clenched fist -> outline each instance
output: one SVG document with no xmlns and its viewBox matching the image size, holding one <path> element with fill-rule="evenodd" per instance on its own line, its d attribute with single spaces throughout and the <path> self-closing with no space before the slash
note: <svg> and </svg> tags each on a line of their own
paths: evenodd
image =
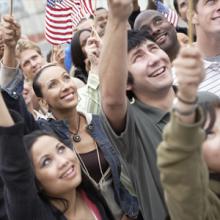
<svg viewBox="0 0 220 220">
<path fill-rule="evenodd" d="M 129 16 L 132 12 L 133 8 L 133 1 L 131 0 L 108 0 L 109 16 L 113 16 L 111 17 L 116 18 L 122 21 L 127 21 L 127 20 Z"/>
<path fill-rule="evenodd" d="M 3 28 L 2 27 L 3 33 L 4 44 L 8 47 L 11 48 L 11 47 L 15 47 L 21 35 L 21 30 L 20 26 L 15 20 L 12 16 L 7 15 L 3 17 L 3 24 L 2 22 Z"/>
<path fill-rule="evenodd" d="M 205 71 L 203 66 L 203 62 L 201 54 L 197 48 L 192 46 L 182 47 L 181 49 L 178 56 L 174 62 L 173 63 L 177 79 L 178 87 L 178 95 L 185 100 L 190 101 L 194 101 L 197 94 L 197 91 L 200 84 L 203 80 L 205 76 Z"/>
</svg>

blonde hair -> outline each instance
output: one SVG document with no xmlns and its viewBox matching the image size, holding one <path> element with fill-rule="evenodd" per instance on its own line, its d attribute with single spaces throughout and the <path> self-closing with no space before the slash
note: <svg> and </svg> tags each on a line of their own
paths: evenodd
<svg viewBox="0 0 220 220">
<path fill-rule="evenodd" d="M 35 43 L 34 42 L 27 39 L 21 39 L 17 42 L 16 49 L 16 57 L 19 58 L 20 58 L 21 53 L 26 50 L 31 49 L 35 50 L 38 54 L 42 55 L 42 53 L 40 47 Z"/>
</svg>

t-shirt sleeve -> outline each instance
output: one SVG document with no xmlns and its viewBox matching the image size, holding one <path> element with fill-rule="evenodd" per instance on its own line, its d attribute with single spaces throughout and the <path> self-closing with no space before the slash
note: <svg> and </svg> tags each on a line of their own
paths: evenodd
<svg viewBox="0 0 220 220">
<path fill-rule="evenodd" d="M 136 131 L 135 120 L 132 108 L 131 107 L 129 103 L 126 115 L 126 122 L 124 131 L 123 131 L 119 134 L 114 131 L 104 112 L 102 110 L 101 115 L 101 117 L 103 124 L 104 129 L 110 140 L 113 144 L 116 149 L 117 150 L 118 150 L 124 160 L 128 161 L 132 158 L 130 158 L 133 154 L 137 145 Z"/>
</svg>

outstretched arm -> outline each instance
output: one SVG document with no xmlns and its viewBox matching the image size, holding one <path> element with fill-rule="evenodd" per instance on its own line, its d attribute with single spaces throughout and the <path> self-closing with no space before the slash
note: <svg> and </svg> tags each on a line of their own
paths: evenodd
<svg viewBox="0 0 220 220">
<path fill-rule="evenodd" d="M 99 69 L 100 78 L 101 86 L 101 102 L 102 108 L 111 125 L 115 131 L 119 132 L 123 130 L 125 123 L 125 119 L 127 108 L 127 104 L 126 91 L 128 70 L 127 69 L 127 24 L 128 18 L 132 10 L 132 0 L 108 0 L 109 12 L 108 22 L 105 33 L 103 46 L 102 48 Z"/>
<path fill-rule="evenodd" d="M 85 48 L 85 51 L 87 56 L 86 65 L 87 70 L 89 73 L 87 83 L 84 87 L 78 89 L 78 93 L 80 98 L 78 103 L 77 108 L 80 111 L 87 112 L 95 114 L 99 114 L 100 112 L 100 103 L 101 105 L 100 96 L 100 84 L 98 72 L 98 65 L 100 57 L 101 43 L 100 38 L 97 38 L 96 35 L 93 35 L 88 38 Z"/>
<path fill-rule="evenodd" d="M 12 16 L 11 16 L 8 15 L 3 17 L 4 35 L 4 48 L 3 63 L 5 66 L 13 68 L 14 66 L 15 68 L 17 64 L 15 54 L 15 49 L 17 42 L 19 39 L 21 35 L 21 31 L 20 26 L 15 20 Z"/>
<path fill-rule="evenodd" d="M 19 84 L 22 79 L 22 74 L 17 67 L 17 63 L 15 53 L 15 49 L 17 42 L 20 37 L 21 29 L 20 31 L 20 26 L 15 20 L 12 16 L 7 15 L 3 17 L 2 26 L 3 39 L 2 40 L 4 44 L 4 48 L 3 57 L 1 61 L 1 67 L 0 81 L 2 88 L 6 89 L 9 93 Z"/>
<path fill-rule="evenodd" d="M 211 220 L 213 216 L 217 216 L 215 211 L 219 209 L 219 205 L 214 206 L 211 204 L 219 204 L 214 202 L 215 198 L 214 194 L 209 191 L 209 184 L 208 171 L 202 155 L 201 145 L 204 140 L 204 134 L 201 129 L 201 125 L 203 120 L 202 113 L 197 107 L 196 99 L 198 88 L 204 77 L 204 72 L 202 60 L 200 53 L 196 48 L 188 47 L 190 48 L 182 48 L 178 57 L 174 62 L 175 72 L 176 72 L 179 88 L 177 95 L 177 99 L 171 116 L 171 120 L 165 128 L 163 136 L 163 141 L 158 148 L 158 162 L 162 184 L 164 189 L 166 200 L 170 215 L 173 220 L 204 219 L 209 216 Z M 211 216 L 207 215 L 208 211 L 207 208 L 212 209 Z M 212 200 L 209 205 L 207 201 Z"/>
<path fill-rule="evenodd" d="M 3 181 L 5 194 L 4 193 L 4 198 L 7 209 L 9 216 L 9 218 L 13 220 L 18 219 L 32 219 L 34 208 L 40 214 L 43 206 L 44 206 L 39 197 L 36 190 L 34 174 L 32 167 L 23 142 L 24 128 L 24 123 L 21 117 L 15 112 L 9 112 L 3 100 L 1 93 L 0 94 L 0 158 L 0 167 L 1 177 Z"/>
</svg>

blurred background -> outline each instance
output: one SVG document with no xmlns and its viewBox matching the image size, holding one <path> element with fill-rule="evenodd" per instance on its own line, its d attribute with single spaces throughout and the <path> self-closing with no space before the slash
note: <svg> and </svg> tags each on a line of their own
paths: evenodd
<svg viewBox="0 0 220 220">
<path fill-rule="evenodd" d="M 38 43 L 40 47 L 41 47 L 44 54 L 46 54 L 51 46 L 45 41 L 44 34 L 44 22 L 45 10 L 46 0 L 13 0 L 13 14 L 17 20 L 18 20 L 21 25 L 22 29 L 22 34 L 27 36 L 30 39 Z M 0 16 L 4 15 L 9 13 L 9 4 L 10 0 L 0 0 Z M 97 0 L 97 7 L 103 7 L 107 8 L 107 0 Z M 139 4 L 141 8 L 141 11 L 145 9 L 147 5 L 148 0 L 138 0 Z M 168 4 L 173 0 L 167 0 Z M 95 5 L 95 0 L 93 2 Z"/>
</svg>

